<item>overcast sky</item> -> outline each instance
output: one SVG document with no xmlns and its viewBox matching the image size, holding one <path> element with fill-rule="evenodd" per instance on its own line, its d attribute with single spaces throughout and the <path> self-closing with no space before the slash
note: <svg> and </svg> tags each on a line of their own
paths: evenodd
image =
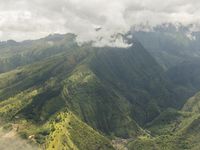
<svg viewBox="0 0 200 150">
<path fill-rule="evenodd" d="M 151 26 L 165 22 L 180 22 L 184 24 L 195 23 L 200 22 L 200 0 L 124 0 L 0 0 L 0 40 L 13 39 L 19 41 L 26 39 L 34 39 L 45 36 L 51 33 L 63 33 L 72 32 L 78 34 L 79 40 L 90 40 L 96 37 L 108 37 L 115 33 L 123 33 L 129 30 L 132 25 L 148 22 Z M 100 27 L 103 28 L 98 31 L 94 30 Z"/>
</svg>

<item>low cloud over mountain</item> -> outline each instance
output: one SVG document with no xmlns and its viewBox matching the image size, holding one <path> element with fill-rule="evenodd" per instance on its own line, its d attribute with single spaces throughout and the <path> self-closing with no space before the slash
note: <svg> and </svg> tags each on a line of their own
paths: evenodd
<svg viewBox="0 0 200 150">
<path fill-rule="evenodd" d="M 78 35 L 78 40 L 81 42 L 91 40 L 98 41 L 98 45 L 114 45 L 116 42 L 118 46 L 124 47 L 123 41 L 119 40 L 113 41 L 113 36 L 117 33 L 124 33 L 128 31 L 131 26 L 143 24 L 152 26 L 167 22 L 173 23 L 178 22 L 185 24 L 198 23 L 200 20 L 200 11 L 198 10 L 200 3 L 198 0 L 169 0 L 164 2 L 159 0 L 135 0 L 134 2 L 130 0 L 114 0 L 110 1 L 104 0 L 85 0 L 84 2 L 80 0 L 61 0 L 57 1 L 51 0 L 34 0 L 30 1 L 24 0 L 0 0 L 0 40 L 5 40 L 12 39 L 16 40 L 35 39 L 49 34 L 50 33 L 63 33 L 72 32 Z"/>
</svg>

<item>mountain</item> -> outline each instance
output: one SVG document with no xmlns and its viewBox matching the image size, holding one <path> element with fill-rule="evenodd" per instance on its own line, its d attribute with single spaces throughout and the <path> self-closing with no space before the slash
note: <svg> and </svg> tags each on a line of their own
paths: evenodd
<svg viewBox="0 0 200 150">
<path fill-rule="evenodd" d="M 188 60 L 186 64 L 177 64 L 165 70 L 137 39 L 132 42 L 132 46 L 126 48 L 108 47 L 95 47 L 88 43 L 81 45 L 77 45 L 75 34 L 64 34 L 66 35 L 55 34 L 38 40 L 18 42 L 10 41 L 0 43 L 0 85 L 0 125 L 5 134 L 19 136 L 38 148 L 45 149 L 67 149 L 90 150 L 103 149 L 107 150 L 116 149 L 118 143 L 130 149 L 141 148 L 146 149 L 153 144 L 160 150 L 165 142 L 171 143 L 169 149 L 176 147 L 182 148 L 187 144 L 187 140 L 191 134 L 188 132 L 188 138 L 181 143 L 179 139 L 186 135 L 182 130 L 186 128 L 191 129 L 196 116 L 191 112 L 184 110 L 180 110 L 184 105 L 187 99 L 199 90 L 198 81 L 198 62 L 187 66 Z M 178 74 L 184 74 L 179 79 Z M 175 134 L 171 135 L 170 134 L 174 129 Z M 175 126 L 180 123 L 180 127 Z"/>
<path fill-rule="evenodd" d="M 191 31 L 189 26 L 185 27 L 181 25 L 177 26 L 170 24 L 164 24 L 147 31 L 133 31 L 132 33 L 133 37 L 138 39 L 147 50 L 156 60 L 162 67 L 165 71 L 165 74 L 172 84 L 177 86 L 176 90 L 172 90 L 182 95 L 183 105 L 179 109 L 175 109 L 169 108 L 161 112 L 160 115 L 155 118 L 151 121 L 146 124 L 144 128 L 146 129 L 147 135 L 143 135 L 133 140 L 129 140 L 126 145 L 130 150 L 135 150 L 139 149 L 144 150 L 149 149 L 156 150 L 165 149 L 170 150 L 175 149 L 180 150 L 184 149 L 193 150 L 199 149 L 200 146 L 198 140 L 200 135 L 199 128 L 200 123 L 199 108 L 199 93 L 194 94 L 199 91 L 199 77 L 200 73 L 199 70 L 200 66 L 199 57 L 199 31 Z M 187 100 L 188 96 L 192 96 L 192 97 Z"/>
<path fill-rule="evenodd" d="M 125 49 L 115 48 L 95 48 L 88 45 L 79 47 L 73 40 L 74 35 L 67 35 L 59 39 L 56 35 L 56 41 L 52 36 L 46 38 L 34 41 L 28 41 L 27 49 L 19 51 L 18 48 L 23 47 L 25 42 L 19 43 L 15 45 L 11 45 L 13 52 L 16 46 L 17 56 L 15 54 L 8 56 L 9 64 L 15 64 L 15 66 L 6 69 L 17 68 L 1 74 L 0 77 L 1 81 L 0 88 L 1 109 L 0 114 L 3 119 L 8 122 L 15 120 L 16 117 L 19 123 L 22 118 L 35 124 L 45 124 L 51 117 L 64 109 L 72 112 L 89 125 L 95 129 L 107 135 L 112 136 L 126 137 L 135 136 L 143 132 L 138 123 L 142 124 L 158 115 L 165 105 L 173 106 L 175 103 L 168 98 L 170 94 L 167 83 L 162 75 L 162 69 L 139 43 L 135 43 L 133 47 Z M 46 44 L 53 39 L 57 42 L 50 47 L 46 48 Z M 20 56 L 21 64 L 14 63 L 16 57 Z M 156 94 L 158 90 L 164 95 L 162 100 L 160 94 Z M 8 55 L 3 50 L 1 50 L 2 56 Z M 36 49 L 39 42 L 40 50 Z M 143 104 L 144 102 L 150 104 L 145 106 Z M 164 85 L 159 85 L 160 81 Z M 36 48 L 32 48 L 36 45 Z"/>
<path fill-rule="evenodd" d="M 200 57 L 199 43 L 200 39 L 200 35 L 199 31 L 193 30 L 195 27 L 195 25 L 192 25 L 184 26 L 180 24 L 174 24 L 166 23 L 151 28 L 145 27 L 149 29 L 148 30 L 144 28 L 139 30 L 137 28 L 133 28 L 131 31 L 132 35 L 140 41 L 141 43 L 157 61 L 162 67 L 166 70 L 171 67 L 183 62 L 184 61 L 195 59 L 199 59 Z"/>
<path fill-rule="evenodd" d="M 180 106 L 181 109 L 186 100 L 200 90 L 200 77 L 199 79 L 200 71 L 199 72 L 200 64 L 200 52 L 199 47 L 200 35 L 198 30 L 193 30 L 199 26 L 197 25 L 192 25 L 184 26 L 181 24 L 174 24 L 166 23 L 154 27 L 150 27 L 146 26 L 138 30 L 136 27 L 131 30 L 132 40 L 137 39 L 145 48 L 155 59 L 164 70 L 165 74 L 172 84 L 177 87 L 175 91 L 181 95 L 183 102 Z"/>
<path fill-rule="evenodd" d="M 187 100 L 185 104 L 181 110 L 172 109 L 168 109 L 164 111 L 156 118 L 151 122 L 146 125 L 146 127 L 148 130 L 149 135 L 139 137 L 138 139 L 131 141 L 127 144 L 127 146 L 130 150 L 143 149 L 141 150 L 149 149 L 156 150 L 165 149 L 170 150 L 175 149 L 180 150 L 184 149 L 193 150 L 199 149 L 200 146 L 198 140 L 200 136 L 200 125 L 199 127 L 200 123 L 199 104 L 200 100 L 199 92 L 192 97 Z"/>
<path fill-rule="evenodd" d="M 176 66 L 169 68 L 169 69 L 166 74 L 174 84 L 184 87 L 187 87 L 195 92 L 195 93 L 199 91 L 200 87 L 200 76 L 199 78 L 200 72 L 200 60 L 198 59 L 193 59 L 191 60 L 185 61 L 176 65 Z"/>
<path fill-rule="evenodd" d="M 77 37 L 73 34 L 65 34 L 67 35 L 53 34 L 55 35 L 50 35 L 47 37 L 37 40 L 30 41 L 16 42 L 12 40 L 11 40 L 4 42 L 0 42 L 0 65 L 1 63 L 0 69 L 0 73 L 2 73 L 16 68 L 17 67 L 33 63 L 37 61 L 39 61 L 62 52 L 66 51 L 66 49 L 68 49 L 76 47 L 75 37 Z"/>
<path fill-rule="evenodd" d="M 194 96 L 187 100 L 187 101 L 183 107 L 182 110 L 185 111 L 196 113 L 199 113 L 200 111 L 200 93 L 195 94 Z"/>
</svg>

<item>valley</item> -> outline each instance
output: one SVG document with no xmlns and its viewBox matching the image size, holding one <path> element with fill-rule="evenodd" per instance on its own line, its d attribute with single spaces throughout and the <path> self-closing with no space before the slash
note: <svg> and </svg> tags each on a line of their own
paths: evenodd
<svg viewBox="0 0 200 150">
<path fill-rule="evenodd" d="M 198 93 L 200 90 L 200 64 L 197 48 L 196 50 L 197 54 L 193 58 L 188 51 L 188 46 L 182 45 L 185 51 L 183 59 L 182 52 L 177 51 L 176 55 L 167 49 L 161 54 L 157 52 L 152 52 L 151 49 L 160 50 L 163 45 L 159 43 L 158 49 L 151 47 L 139 38 L 139 36 L 149 41 L 148 36 L 154 36 L 155 33 L 144 33 L 137 33 L 132 41 L 132 46 L 126 48 L 108 47 L 94 47 L 90 43 L 86 43 L 80 46 L 76 41 L 76 36 L 73 34 L 68 34 L 62 35 L 58 34 L 50 35 L 44 38 L 20 42 L 10 41 L 0 43 L 0 106 L 1 132 L 5 132 L 0 138 L 0 143 L 7 142 L 7 138 L 14 141 L 13 144 L 20 142 L 27 149 L 33 149 L 58 150 L 62 149 L 71 150 L 142 150 L 150 149 L 155 150 L 180 150 L 187 149 L 195 150 L 199 148 L 198 137 L 200 137 L 200 97 Z M 173 56 L 181 58 L 180 61 L 173 62 Z M 167 37 L 171 43 L 175 37 L 170 38 Z M 177 48 L 176 45 L 169 49 Z M 192 41 L 190 44 L 194 45 Z"/>
</svg>

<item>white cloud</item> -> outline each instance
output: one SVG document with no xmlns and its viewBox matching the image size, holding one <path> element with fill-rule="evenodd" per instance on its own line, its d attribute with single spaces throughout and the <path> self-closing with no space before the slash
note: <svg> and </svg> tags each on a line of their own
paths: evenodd
<svg viewBox="0 0 200 150">
<path fill-rule="evenodd" d="M 179 22 L 185 24 L 196 23 L 200 22 L 200 0 L 169 0 L 165 1 L 157 0 L 89 0 L 61 0 L 57 1 L 53 0 L 0 0 L 0 40 L 14 39 L 16 40 L 33 39 L 45 36 L 51 33 L 61 33 L 72 32 L 78 35 L 79 41 L 95 40 L 104 38 L 104 44 L 107 42 L 112 41 L 111 36 L 117 33 L 123 33 L 129 30 L 132 25 L 137 25 L 143 23 L 147 23 L 152 26 L 166 22 L 173 22 L 171 23 Z M 101 26 L 101 30 L 97 31 L 95 30 Z"/>
</svg>

